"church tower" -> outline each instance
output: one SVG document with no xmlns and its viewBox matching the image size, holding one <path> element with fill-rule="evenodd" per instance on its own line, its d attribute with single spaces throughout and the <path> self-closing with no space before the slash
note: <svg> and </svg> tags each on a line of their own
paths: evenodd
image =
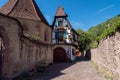
<svg viewBox="0 0 120 80">
<path fill-rule="evenodd" d="M 53 31 L 52 36 L 52 40 L 54 47 L 54 59 L 55 63 L 57 61 L 66 61 L 68 59 L 72 61 L 75 59 L 75 52 L 76 54 L 75 50 L 78 45 L 78 36 L 77 32 L 73 29 L 71 24 L 70 23 L 68 19 L 68 15 L 65 13 L 63 8 L 61 7 L 63 6 L 59 6 L 57 11 L 54 17 L 54 20 L 52 26 Z"/>
</svg>

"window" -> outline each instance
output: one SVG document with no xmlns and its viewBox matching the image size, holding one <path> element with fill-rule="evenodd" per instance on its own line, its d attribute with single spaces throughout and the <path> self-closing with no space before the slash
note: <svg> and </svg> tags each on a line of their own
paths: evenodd
<svg viewBox="0 0 120 80">
<path fill-rule="evenodd" d="M 58 24 L 58 26 L 63 26 L 63 21 L 59 21 Z"/>
<path fill-rule="evenodd" d="M 63 21 L 65 19 L 63 18 L 57 18 L 58 21 Z"/>
<path fill-rule="evenodd" d="M 38 25 L 35 26 L 40 33 L 41 31 L 41 27 Z"/>
<path fill-rule="evenodd" d="M 75 55 L 76 51 L 75 53 L 75 49 L 72 49 L 72 55 Z"/>
<path fill-rule="evenodd" d="M 55 32 L 55 39 L 58 39 L 58 32 Z"/>
<path fill-rule="evenodd" d="M 58 21 L 56 19 L 55 26 L 58 27 Z"/>
<path fill-rule="evenodd" d="M 78 41 L 78 36 L 76 34 L 76 41 Z"/>
<path fill-rule="evenodd" d="M 49 31 L 46 29 L 44 33 L 44 39 L 45 41 L 49 41 Z"/>
<path fill-rule="evenodd" d="M 59 41 L 63 41 L 64 35 L 64 31 L 60 31 L 59 34 Z"/>
<path fill-rule="evenodd" d="M 64 36 L 65 40 L 67 37 L 67 33 L 68 32 L 64 31 Z"/>
<path fill-rule="evenodd" d="M 64 19 L 63 24 L 66 28 L 67 26 L 67 21 L 65 20 Z"/>
<path fill-rule="evenodd" d="M 75 41 L 75 34 L 73 32 L 73 38 Z"/>
<path fill-rule="evenodd" d="M 73 35 L 73 39 L 76 41 L 78 41 L 78 36 L 74 33 Z"/>
</svg>

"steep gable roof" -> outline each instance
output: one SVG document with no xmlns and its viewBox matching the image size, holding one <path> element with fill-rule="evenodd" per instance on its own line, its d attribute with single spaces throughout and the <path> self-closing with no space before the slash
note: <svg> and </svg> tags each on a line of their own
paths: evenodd
<svg viewBox="0 0 120 80">
<path fill-rule="evenodd" d="M 0 12 L 4 14 L 9 16 L 23 18 L 27 19 L 38 20 L 42 21 L 47 24 L 48 24 L 48 23 L 43 15 L 35 2 L 35 0 L 9 0 L 8 3 L 5 4 L 0 10 Z"/>
<path fill-rule="evenodd" d="M 67 14 L 65 13 L 63 8 L 61 7 L 63 6 L 59 6 L 55 15 L 55 17 L 66 16 L 67 18 Z"/>
<path fill-rule="evenodd" d="M 8 15 L 9 12 L 10 14 L 10 12 L 13 8 L 17 2 L 17 0 L 9 0 L 4 6 L 3 5 L 1 9 L 0 7 L 0 12 L 6 15 Z"/>
<path fill-rule="evenodd" d="M 61 7 L 63 6 L 59 6 L 57 10 L 56 15 L 55 14 L 54 20 L 52 24 L 52 28 L 53 30 L 54 26 L 56 18 L 60 17 L 58 18 L 62 17 L 66 17 L 67 25 L 68 23 L 68 28 L 69 28 L 73 31 L 78 35 L 78 34 L 69 21 L 67 17 L 69 16 L 65 13 L 63 8 Z"/>
</svg>

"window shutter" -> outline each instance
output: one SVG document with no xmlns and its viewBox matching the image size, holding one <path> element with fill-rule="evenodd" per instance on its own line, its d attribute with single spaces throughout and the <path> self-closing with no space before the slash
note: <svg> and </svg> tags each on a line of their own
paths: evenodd
<svg viewBox="0 0 120 80">
<path fill-rule="evenodd" d="M 64 38 L 67 38 L 67 34 L 65 30 L 64 34 Z"/>
<path fill-rule="evenodd" d="M 58 27 L 58 21 L 56 21 L 55 26 Z"/>
<path fill-rule="evenodd" d="M 66 26 L 67 24 L 65 19 L 63 22 L 63 26 Z"/>
<path fill-rule="evenodd" d="M 55 38 L 58 39 L 58 32 L 55 32 Z"/>
</svg>

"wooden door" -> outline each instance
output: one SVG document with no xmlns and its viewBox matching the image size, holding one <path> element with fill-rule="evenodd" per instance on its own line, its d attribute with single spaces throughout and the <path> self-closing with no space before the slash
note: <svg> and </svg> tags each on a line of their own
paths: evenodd
<svg viewBox="0 0 120 80">
<path fill-rule="evenodd" d="M 66 61 L 66 52 L 63 48 L 59 47 L 57 48 L 55 48 L 54 51 L 54 62 L 62 62 Z"/>
</svg>

